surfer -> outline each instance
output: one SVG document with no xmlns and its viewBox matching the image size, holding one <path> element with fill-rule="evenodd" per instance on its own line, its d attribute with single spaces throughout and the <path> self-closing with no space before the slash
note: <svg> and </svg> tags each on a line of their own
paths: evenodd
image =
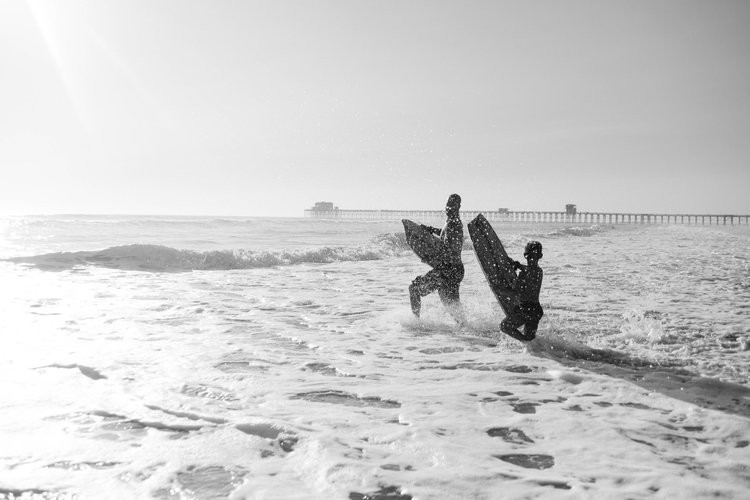
<svg viewBox="0 0 750 500">
<path fill-rule="evenodd" d="M 461 258 L 461 254 L 463 246 L 463 228 L 459 212 L 461 204 L 461 197 L 457 194 L 451 194 L 448 199 L 445 208 L 447 219 L 443 229 L 422 225 L 423 229 L 439 236 L 445 247 L 445 256 L 444 260 L 427 273 L 414 279 L 409 287 L 409 291 L 411 308 L 415 316 L 419 317 L 421 309 L 421 298 L 437 290 L 441 300 L 446 307 L 448 311 L 459 324 L 465 324 L 465 319 L 460 306 L 459 287 L 464 275 L 464 268 Z"/>
<path fill-rule="evenodd" d="M 527 265 L 523 265 L 517 261 L 513 261 L 513 269 L 520 270 L 515 285 L 511 288 L 505 289 L 506 293 L 518 302 L 509 316 L 501 322 L 500 327 L 503 332 L 519 340 L 526 341 L 534 339 L 540 320 L 544 313 L 539 301 L 539 296 L 543 278 L 543 270 L 537 263 L 543 256 L 541 243 L 537 241 L 531 241 L 525 247 L 524 256 L 527 260 Z M 524 325 L 524 332 L 522 335 L 518 328 Z"/>
</svg>

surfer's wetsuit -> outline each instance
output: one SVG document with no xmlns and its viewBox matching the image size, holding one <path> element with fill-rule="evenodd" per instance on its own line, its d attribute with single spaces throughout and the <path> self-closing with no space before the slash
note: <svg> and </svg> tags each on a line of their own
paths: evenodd
<svg viewBox="0 0 750 500">
<path fill-rule="evenodd" d="M 521 269 L 514 289 L 518 294 L 519 303 L 514 307 L 512 316 L 507 318 L 501 323 L 501 327 L 505 333 L 515 337 L 515 334 L 521 334 L 516 329 L 524 324 L 524 334 L 519 340 L 527 341 L 534 339 L 540 321 L 544 314 L 543 309 L 538 300 L 543 278 L 543 269 L 536 264 L 525 266 L 515 261 L 514 267 Z"/>
<path fill-rule="evenodd" d="M 461 258 L 461 253 L 463 246 L 463 225 L 458 214 L 448 216 L 446 224 L 442 229 L 426 226 L 422 226 L 434 234 L 439 235 L 447 250 L 447 256 L 445 262 L 434 268 L 424 275 L 413 280 L 410 290 L 411 306 L 415 315 L 419 316 L 421 304 L 420 298 L 437 290 L 443 303 L 449 307 L 449 311 L 453 313 L 452 308 L 459 302 L 459 287 L 464 275 L 464 268 Z"/>
</svg>

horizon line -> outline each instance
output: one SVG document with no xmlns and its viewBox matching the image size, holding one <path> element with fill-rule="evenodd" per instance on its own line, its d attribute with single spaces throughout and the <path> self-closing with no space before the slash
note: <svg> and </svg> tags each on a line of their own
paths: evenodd
<svg viewBox="0 0 750 500">
<path fill-rule="evenodd" d="M 208 214 L 186 213 L 181 214 L 173 213 L 103 212 L 66 212 L 34 213 L 0 213 L 0 217 L 75 217 L 80 216 L 109 217 L 125 216 L 130 217 L 187 217 L 203 218 L 212 217 L 219 218 L 223 217 L 234 218 L 283 218 L 287 219 L 304 218 L 306 213 L 317 211 L 311 208 L 304 208 L 301 215 L 263 215 L 241 214 Z M 710 216 L 719 217 L 723 216 L 750 217 L 750 213 L 737 213 L 715 212 L 711 213 L 687 212 L 661 212 L 627 211 L 586 210 L 576 211 L 577 214 L 610 214 L 635 215 Z M 334 210 L 319 210 L 320 213 L 337 212 L 425 212 L 444 213 L 445 209 L 422 209 L 418 208 L 390 209 L 346 209 L 338 208 Z M 563 210 L 514 210 L 508 209 L 507 213 L 568 213 Z M 461 209 L 460 212 L 479 213 L 506 213 L 503 210 Z"/>
</svg>

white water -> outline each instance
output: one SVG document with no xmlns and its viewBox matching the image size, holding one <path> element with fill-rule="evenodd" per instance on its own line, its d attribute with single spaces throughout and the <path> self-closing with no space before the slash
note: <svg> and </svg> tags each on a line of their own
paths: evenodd
<svg viewBox="0 0 750 500">
<path fill-rule="evenodd" d="M 747 228 L 517 225 L 495 226 L 510 254 L 517 257 L 530 237 L 544 243 L 542 303 L 546 311 L 537 340 L 526 346 L 495 332 L 502 315 L 467 244 L 463 258 L 467 272 L 461 291 L 470 326 L 458 330 L 435 296 L 426 297 L 422 322 L 410 316 L 405 287 L 427 268 L 405 247 L 399 222 L 72 216 L 6 219 L 0 223 L 0 258 L 0 285 L 3 320 L 0 345 L 0 495 L 95 498 L 362 498 L 363 494 L 381 498 L 744 498 L 750 486 L 750 235 Z"/>
</svg>

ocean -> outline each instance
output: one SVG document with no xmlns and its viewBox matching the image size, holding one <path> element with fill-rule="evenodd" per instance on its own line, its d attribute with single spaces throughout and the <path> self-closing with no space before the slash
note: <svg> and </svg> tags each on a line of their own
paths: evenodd
<svg viewBox="0 0 750 500">
<path fill-rule="evenodd" d="M 520 260 L 524 244 L 533 238 L 544 244 L 542 303 L 545 310 L 536 341 L 523 344 L 498 332 L 503 316 L 475 258 L 467 232 L 463 255 L 466 274 L 460 293 L 468 324 L 459 328 L 434 294 L 424 298 L 421 320 L 410 313 L 407 288 L 413 278 L 428 271 L 408 247 L 399 221 L 320 220 L 296 218 L 107 216 L 0 217 L 0 498 L 161 499 L 323 499 L 748 498 L 750 487 L 750 231 L 747 226 L 493 224 L 511 256 Z M 441 220 L 417 221 L 441 226 Z"/>
</svg>

